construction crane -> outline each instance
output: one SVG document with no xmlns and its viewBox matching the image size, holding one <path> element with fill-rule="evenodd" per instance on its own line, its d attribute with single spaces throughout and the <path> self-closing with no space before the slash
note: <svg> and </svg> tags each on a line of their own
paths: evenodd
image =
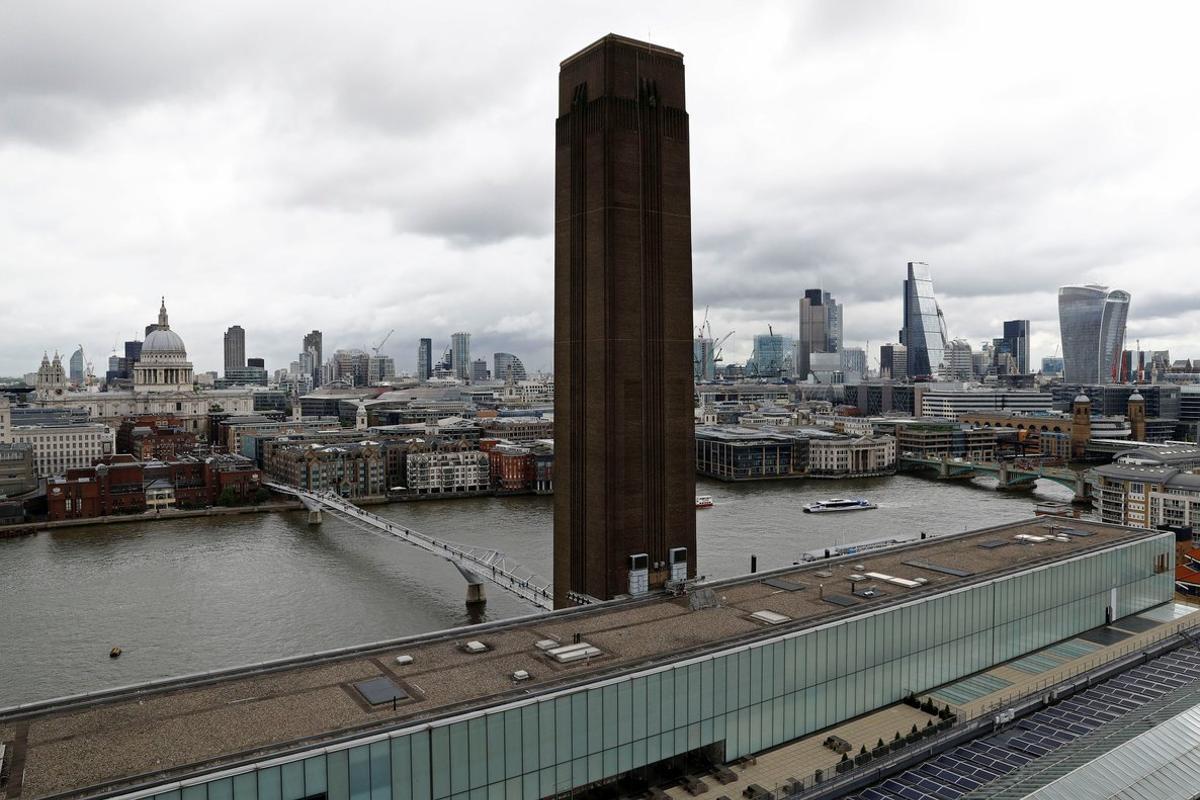
<svg viewBox="0 0 1200 800">
<path fill-rule="evenodd" d="M 732 330 L 719 339 L 714 341 L 712 345 L 712 349 L 714 353 L 713 361 L 715 362 L 722 361 L 722 345 L 736 332 Z"/>
<path fill-rule="evenodd" d="M 380 351 L 383 346 L 394 332 L 392 328 L 378 344 L 371 347 L 374 352 L 376 356 L 379 356 Z"/>
</svg>

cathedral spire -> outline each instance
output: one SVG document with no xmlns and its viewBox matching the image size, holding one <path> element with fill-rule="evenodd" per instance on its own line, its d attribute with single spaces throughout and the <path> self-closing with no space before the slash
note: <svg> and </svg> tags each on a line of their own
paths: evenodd
<svg viewBox="0 0 1200 800">
<path fill-rule="evenodd" d="M 162 299 L 159 312 L 158 325 L 161 329 L 165 329 L 169 328 L 167 312 L 165 306 L 165 296 L 162 296 Z"/>
</svg>

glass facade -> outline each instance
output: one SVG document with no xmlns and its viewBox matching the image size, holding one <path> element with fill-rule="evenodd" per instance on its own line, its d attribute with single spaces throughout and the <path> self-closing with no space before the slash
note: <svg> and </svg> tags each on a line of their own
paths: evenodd
<svg viewBox="0 0 1200 800">
<path fill-rule="evenodd" d="M 1130 297 L 1128 292 L 1095 285 L 1061 287 L 1059 291 L 1059 309 L 1064 381 L 1070 383 L 1100 384 L 1113 382 L 1113 372 L 1119 365 L 1119 358 L 1123 348 L 1127 315 Z"/>
<path fill-rule="evenodd" d="M 786 337 L 774 333 L 755 335 L 752 357 L 746 364 L 746 371 L 748 377 L 778 377 L 789 369 L 791 360 L 790 353 L 791 341 Z"/>
<path fill-rule="evenodd" d="M 927 264 L 920 262 L 908 262 L 908 276 L 904 283 L 904 327 L 901 333 L 901 342 L 907 349 L 907 377 L 931 376 L 939 377 L 942 369 L 947 336 L 944 317 L 935 297 L 931 275 Z"/>
<path fill-rule="evenodd" d="M 156 800 L 299 800 L 324 793 L 332 800 L 531 800 L 576 788 L 705 746 L 722 747 L 724 760 L 761 751 L 1030 651 L 1103 624 L 1115 596 L 1115 618 L 1170 600 L 1173 592 L 1173 534 L 1156 534 L 1126 545 L 748 645 L 519 702 L 330 747 L 308 757 L 280 758 L 266 764 L 175 784 L 171 791 L 135 793 Z"/>
</svg>

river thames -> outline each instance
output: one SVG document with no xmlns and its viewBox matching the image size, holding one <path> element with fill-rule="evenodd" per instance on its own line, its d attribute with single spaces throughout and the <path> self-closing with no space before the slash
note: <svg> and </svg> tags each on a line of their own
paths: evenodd
<svg viewBox="0 0 1200 800">
<path fill-rule="evenodd" d="M 328 517 L 320 526 L 309 526 L 303 513 L 277 513 L 72 528 L 0 541 L 0 706 L 347 646 L 467 624 L 463 579 L 450 564 L 394 539 L 361 532 Z M 748 572 L 751 553 L 757 555 L 760 570 L 790 564 L 804 552 L 837 544 L 958 532 L 1030 516 L 1037 500 L 1070 500 L 1070 491 L 1042 481 L 1031 495 L 996 492 L 985 482 L 942 482 L 900 475 L 860 481 L 793 481 L 730 485 L 699 479 L 697 492 L 713 495 L 716 507 L 698 511 L 698 572 L 711 578 Z M 517 496 L 406 503 L 371 507 L 372 511 L 439 538 L 499 549 L 542 576 L 551 573 L 552 497 Z M 802 504 L 827 497 L 862 495 L 879 505 L 877 510 L 838 514 L 803 515 Z M 536 609 L 490 586 L 485 620 L 531 613 Z M 113 645 L 125 650 L 118 660 L 107 657 Z"/>
</svg>

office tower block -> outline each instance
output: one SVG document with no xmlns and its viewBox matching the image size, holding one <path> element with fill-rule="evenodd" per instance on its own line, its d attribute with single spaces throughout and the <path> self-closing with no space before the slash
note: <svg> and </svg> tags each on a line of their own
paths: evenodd
<svg viewBox="0 0 1200 800">
<path fill-rule="evenodd" d="M 822 291 L 818 289 L 806 290 L 799 303 L 799 337 L 796 350 L 796 362 L 794 366 L 795 377 L 799 380 L 805 380 L 810 373 L 811 354 L 828 352 L 828 315 Z"/>
<path fill-rule="evenodd" d="M 695 477 L 691 358 L 692 328 L 689 121 L 685 106 L 683 57 L 679 52 L 610 34 L 561 62 L 556 143 L 555 254 L 555 450 L 554 590 L 556 606 L 569 605 L 579 594 L 604 599 L 626 593 L 640 593 L 695 574 Z"/>
<path fill-rule="evenodd" d="M 928 265 L 922 262 L 909 262 L 907 266 L 907 277 L 904 283 L 903 316 L 903 328 L 900 333 L 901 342 L 907 349 L 907 373 L 909 378 L 930 377 L 939 377 L 944 365 L 944 354 L 947 338 L 945 319 L 934 294 L 932 279 Z"/>
<path fill-rule="evenodd" d="M 323 363 L 322 340 L 322 333 L 318 330 L 314 330 L 304 336 L 303 341 L 302 352 L 309 352 L 312 354 L 313 368 L 312 375 L 314 388 L 319 387 L 322 383 L 322 367 Z"/>
<path fill-rule="evenodd" d="M 432 341 L 428 337 L 419 339 L 416 374 L 419 381 L 423 382 L 428 380 L 432 373 Z"/>
<path fill-rule="evenodd" d="M 1012 356 L 1019 374 L 1026 374 L 1030 373 L 1029 348 L 1029 320 L 1012 320 L 1003 322 L 1003 335 L 1002 339 L 1004 351 Z"/>
<path fill-rule="evenodd" d="M 898 381 L 906 380 L 908 376 L 907 367 L 907 348 L 899 344 L 890 343 L 880 346 L 879 378 L 888 378 Z"/>
<path fill-rule="evenodd" d="M 1059 288 L 1059 315 L 1065 383 L 1100 384 L 1113 382 L 1120 370 L 1124 341 L 1126 320 L 1131 297 L 1128 292 L 1097 285 L 1067 286 Z"/>
<path fill-rule="evenodd" d="M 240 325 L 233 325 L 227 329 L 224 335 L 224 372 L 227 376 L 231 369 L 239 369 L 247 366 L 245 351 L 245 331 Z"/>
<path fill-rule="evenodd" d="M 492 375 L 493 379 L 507 382 L 511 381 L 515 382 L 527 380 L 527 372 L 521 360 L 513 354 L 504 352 L 496 352 L 493 361 L 494 367 Z"/>
<path fill-rule="evenodd" d="M 455 332 L 451 338 L 452 365 L 455 377 L 465 381 L 471 380 L 470 340 L 470 334 L 465 332 Z"/>
</svg>

